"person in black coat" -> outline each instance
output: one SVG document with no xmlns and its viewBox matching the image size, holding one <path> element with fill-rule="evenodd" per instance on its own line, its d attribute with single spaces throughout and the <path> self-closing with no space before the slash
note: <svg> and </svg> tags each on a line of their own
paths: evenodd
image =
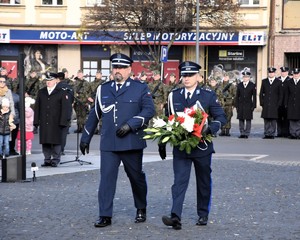
<svg viewBox="0 0 300 240">
<path fill-rule="evenodd" d="M 44 162 L 41 167 L 53 166 L 51 167 L 57 167 L 60 161 L 61 151 L 62 129 L 68 126 L 69 120 L 69 104 L 70 104 L 67 93 L 61 89 L 57 88 L 56 85 L 58 80 L 58 76 L 56 73 L 52 73 L 46 72 L 46 82 L 47 86 L 39 90 L 38 93 L 34 109 L 34 125 L 40 127 L 40 132 L 39 136 L 40 144 L 42 144 L 42 149 L 44 156 Z"/>
<path fill-rule="evenodd" d="M 281 84 L 283 92 L 283 101 L 278 110 L 277 128 L 277 137 L 288 137 L 289 135 L 289 121 L 287 118 L 287 109 L 284 103 L 285 102 L 287 97 L 286 90 L 288 81 L 291 79 L 288 75 L 289 71 L 289 68 L 287 67 L 282 67 L 280 68 L 281 72 L 281 76 L 278 78 L 281 80 Z"/>
<path fill-rule="evenodd" d="M 281 82 L 278 78 L 275 77 L 276 68 L 272 67 L 268 67 L 268 78 L 263 79 L 262 81 L 259 98 L 260 98 L 260 104 L 262 107 L 262 112 L 261 116 L 264 120 L 264 135 L 263 139 L 274 139 L 276 130 L 276 124 L 278 117 L 278 110 L 282 103 L 283 99 L 283 94 Z"/>
<path fill-rule="evenodd" d="M 250 135 L 251 127 L 251 121 L 253 118 L 253 112 L 256 107 L 256 86 L 253 82 L 249 81 L 250 79 L 251 73 L 249 69 L 245 69 L 242 73 L 243 77 L 243 81 L 239 83 L 237 87 L 237 91 L 235 99 L 235 105 L 237 112 L 237 119 L 239 119 L 239 126 L 240 134 L 239 138 L 246 138 Z"/>
<path fill-rule="evenodd" d="M 288 138 L 295 139 L 300 139 L 300 68 L 295 68 L 293 71 L 293 79 L 287 82 L 286 88 L 286 92 L 285 105 L 287 108 L 287 118 L 289 121 L 289 125 L 290 137 Z"/>
</svg>

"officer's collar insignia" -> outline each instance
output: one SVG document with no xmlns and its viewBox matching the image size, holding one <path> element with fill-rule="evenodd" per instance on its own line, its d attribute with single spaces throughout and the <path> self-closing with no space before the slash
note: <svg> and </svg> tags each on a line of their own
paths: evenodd
<svg viewBox="0 0 300 240">
<path fill-rule="evenodd" d="M 200 95 L 200 90 L 198 88 L 196 91 L 197 96 L 199 93 Z"/>
<path fill-rule="evenodd" d="M 126 82 L 126 87 L 129 87 L 130 86 L 130 82 Z"/>
<path fill-rule="evenodd" d="M 112 82 L 111 85 L 111 87 L 114 87 L 114 82 Z"/>
<path fill-rule="evenodd" d="M 184 89 L 183 88 L 180 92 L 180 94 L 183 94 L 184 93 Z"/>
</svg>

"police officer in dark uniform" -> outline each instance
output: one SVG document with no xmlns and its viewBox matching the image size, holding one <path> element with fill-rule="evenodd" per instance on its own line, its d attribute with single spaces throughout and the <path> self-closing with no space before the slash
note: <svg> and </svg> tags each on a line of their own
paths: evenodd
<svg viewBox="0 0 300 240">
<path fill-rule="evenodd" d="M 165 225 L 170 226 L 177 230 L 181 229 L 181 216 L 185 194 L 188 187 L 192 163 L 194 164 L 196 177 L 197 189 L 197 213 L 199 218 L 196 225 L 206 225 L 208 220 L 209 210 L 211 195 L 211 163 L 212 153 L 214 153 L 213 143 L 204 141 L 199 143 L 197 147 L 188 154 L 184 151 L 180 151 L 178 146 L 173 148 L 173 160 L 174 182 L 172 189 L 172 195 L 173 203 L 171 211 L 171 217 L 163 216 L 162 220 Z M 178 88 L 170 93 L 168 98 L 169 112 L 171 114 L 175 114 L 179 112 L 183 112 L 185 108 L 189 108 L 200 103 L 202 107 L 211 117 L 211 121 L 205 131 L 208 134 L 215 134 L 226 122 L 226 116 L 222 108 L 217 99 L 215 92 L 209 89 L 200 88 L 197 84 L 197 75 L 201 67 L 197 64 L 193 62 L 188 61 L 180 64 L 179 69 L 183 78 L 183 88 Z"/>
<path fill-rule="evenodd" d="M 268 78 L 263 79 L 262 82 L 260 92 L 260 104 L 262 107 L 262 111 L 261 116 L 264 120 L 264 135 L 263 139 L 274 139 L 276 130 L 276 124 L 278 117 L 278 110 L 282 103 L 283 99 L 283 93 L 281 83 L 279 79 L 275 77 L 276 68 L 272 67 L 268 67 Z"/>
<path fill-rule="evenodd" d="M 81 152 L 84 154 L 89 152 L 89 144 L 96 128 L 100 118 L 102 119 L 101 138 L 100 151 L 101 149 L 101 177 L 98 196 L 99 206 L 99 218 L 94 225 L 96 227 L 104 227 L 111 225 L 111 221 L 113 208 L 113 200 L 115 193 L 119 166 L 122 160 L 126 172 L 131 184 L 135 206 L 137 209 L 135 221 L 137 223 L 146 221 L 146 209 L 147 203 L 146 199 L 147 191 L 147 185 L 145 175 L 142 169 L 142 164 L 143 150 L 146 146 L 146 142 L 143 138 L 143 131 L 144 127 L 154 115 L 155 112 L 152 97 L 147 84 L 136 81 L 130 78 L 132 59 L 122 53 L 112 54 L 110 59 L 112 64 L 114 80 L 104 83 L 98 87 L 94 108 L 92 108 L 82 134 L 80 145 Z"/>
</svg>

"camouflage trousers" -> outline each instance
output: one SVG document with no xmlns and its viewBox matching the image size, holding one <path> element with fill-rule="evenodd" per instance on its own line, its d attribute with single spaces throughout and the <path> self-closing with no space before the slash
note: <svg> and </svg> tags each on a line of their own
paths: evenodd
<svg viewBox="0 0 300 240">
<path fill-rule="evenodd" d="M 227 123 L 224 125 L 222 129 L 231 129 L 231 121 L 233 114 L 233 108 L 230 104 L 229 106 L 224 106 L 223 108 L 226 115 L 226 117 Z"/>
</svg>

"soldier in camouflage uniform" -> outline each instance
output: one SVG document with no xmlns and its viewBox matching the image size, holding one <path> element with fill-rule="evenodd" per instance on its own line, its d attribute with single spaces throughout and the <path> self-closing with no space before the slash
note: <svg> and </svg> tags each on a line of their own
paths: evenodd
<svg viewBox="0 0 300 240">
<path fill-rule="evenodd" d="M 88 106 L 89 103 L 88 98 L 90 95 L 90 89 L 89 82 L 84 79 L 82 70 L 77 71 L 77 76 L 75 79 L 76 81 L 74 85 L 74 109 L 76 114 L 77 122 L 77 129 L 73 132 L 76 133 L 80 133 L 84 130 L 83 129 L 89 109 Z"/>
<path fill-rule="evenodd" d="M 164 83 L 162 83 L 160 73 L 159 71 L 154 71 L 153 74 L 153 82 L 148 83 L 148 86 L 152 95 L 153 100 L 154 102 L 156 113 L 155 112 L 155 117 L 157 116 L 161 116 L 163 113 L 163 109 L 165 104 L 167 100 L 167 92 L 165 88 Z"/>
<path fill-rule="evenodd" d="M 6 80 L 6 86 L 13 92 L 18 94 L 19 88 L 19 81 L 20 80 L 16 79 L 9 78 L 9 73 L 8 73 L 6 68 L 4 67 L 2 67 L 0 71 L 0 76 L 5 78 Z"/>
<path fill-rule="evenodd" d="M 199 87 L 203 87 L 206 88 L 207 86 L 204 80 L 204 76 L 202 74 L 198 73 L 197 76 L 198 85 Z"/>
<path fill-rule="evenodd" d="M 233 115 L 234 101 L 236 94 L 236 86 L 232 83 L 229 81 L 229 77 L 227 73 L 225 73 L 224 76 L 222 84 L 220 85 L 222 90 L 223 100 L 223 106 L 222 106 L 225 112 L 227 120 L 227 123 L 223 126 L 220 134 L 218 135 L 223 136 L 230 136 L 231 123 L 231 119 Z"/>
<path fill-rule="evenodd" d="M 39 92 L 40 86 L 40 81 L 38 76 L 35 70 L 31 70 L 29 76 L 26 80 L 25 83 L 25 97 L 30 97 L 34 99 L 36 99 L 37 95 L 38 90 Z"/>
<path fill-rule="evenodd" d="M 94 107 L 96 95 L 97 90 L 98 86 L 103 84 L 104 82 L 105 84 L 105 80 L 102 80 L 102 73 L 99 69 L 96 73 L 96 75 L 94 81 L 90 83 L 90 97 L 88 97 L 88 100 L 91 108 Z M 99 128 L 101 128 L 102 122 L 100 118 L 99 123 Z M 95 131 L 95 134 L 99 134 L 99 130 L 98 127 Z"/>
<path fill-rule="evenodd" d="M 67 69 L 65 68 L 63 68 L 62 71 L 64 74 L 64 81 L 69 85 L 73 87 L 75 83 L 75 80 L 71 80 L 71 78 L 69 78 L 69 73 Z"/>
<path fill-rule="evenodd" d="M 223 97 L 222 90 L 220 87 L 220 86 L 216 80 L 216 79 L 212 77 L 212 78 L 209 79 L 209 85 L 208 87 L 216 93 L 217 97 L 218 100 L 221 106 L 224 106 L 224 101 Z"/>
</svg>

